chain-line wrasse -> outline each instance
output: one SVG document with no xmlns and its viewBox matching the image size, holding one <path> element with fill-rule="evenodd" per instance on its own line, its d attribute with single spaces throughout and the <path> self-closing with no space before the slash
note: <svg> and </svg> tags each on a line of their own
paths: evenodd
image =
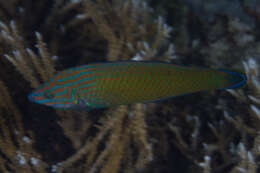
<svg viewBox="0 0 260 173">
<path fill-rule="evenodd" d="M 87 109 L 108 107 L 117 105 L 139 103 L 146 103 L 195 92 L 216 89 L 231 89 L 240 87 L 246 84 L 246 75 L 242 72 L 223 69 L 215 69 L 192 67 L 185 67 L 163 62 L 129 61 L 124 61 L 122 62 L 111 62 L 91 64 L 67 69 L 59 72 L 48 81 L 34 91 L 29 96 L 30 100 L 38 103 L 50 106 L 62 108 L 85 108 Z"/>
</svg>

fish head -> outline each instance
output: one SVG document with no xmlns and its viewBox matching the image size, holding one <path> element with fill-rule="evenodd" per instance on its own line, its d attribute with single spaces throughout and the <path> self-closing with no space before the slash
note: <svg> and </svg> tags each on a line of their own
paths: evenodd
<svg viewBox="0 0 260 173">
<path fill-rule="evenodd" d="M 49 106 L 60 108 L 68 108 L 74 106 L 75 102 L 73 97 L 74 97 L 70 89 L 59 84 L 56 80 L 52 79 L 41 85 L 36 89 L 28 95 L 29 100 L 33 102 Z"/>
</svg>

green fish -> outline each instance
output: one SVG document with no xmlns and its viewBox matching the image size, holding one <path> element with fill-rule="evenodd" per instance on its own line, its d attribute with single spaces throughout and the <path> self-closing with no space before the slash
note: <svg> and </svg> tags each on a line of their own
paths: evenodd
<svg viewBox="0 0 260 173">
<path fill-rule="evenodd" d="M 96 63 L 67 69 L 59 72 L 48 81 L 30 94 L 29 95 L 29 99 L 34 102 L 58 108 L 82 108 L 87 109 L 111 107 L 112 106 L 139 103 L 145 103 L 163 100 L 167 98 L 178 96 L 201 91 L 217 89 L 234 89 L 245 85 L 247 80 L 246 75 L 242 72 L 225 69 L 216 69 L 180 66 L 164 62 L 138 61 L 124 61 L 120 62 L 114 62 Z"/>
</svg>

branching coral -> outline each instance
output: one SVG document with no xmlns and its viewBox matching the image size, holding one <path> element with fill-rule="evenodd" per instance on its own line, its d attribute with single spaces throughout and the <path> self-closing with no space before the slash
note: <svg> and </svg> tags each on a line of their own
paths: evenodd
<svg viewBox="0 0 260 173">
<path fill-rule="evenodd" d="M 113 170 L 112 172 L 118 172 L 122 164 L 128 167 L 130 173 L 137 168 L 142 169 L 148 161 L 149 162 L 152 158 L 152 152 L 151 148 L 147 142 L 146 128 L 144 127 L 145 123 L 144 120 L 143 105 L 138 104 L 130 116 L 127 106 L 122 106 L 115 110 L 111 110 L 106 117 L 102 118 L 101 121 L 102 125 L 99 128 L 100 132 L 92 139 L 88 141 L 85 146 L 80 149 L 77 153 L 63 162 L 58 164 L 58 170 L 61 171 L 65 169 L 73 164 L 79 160 L 85 155 L 88 155 L 84 165 L 89 171 L 94 173 L 100 170 L 100 172 L 105 172 Z M 106 140 L 104 139 L 108 138 L 105 143 L 105 147 L 103 151 L 98 150 L 99 145 L 100 142 Z M 133 139 L 135 149 L 138 149 L 139 153 L 136 157 L 134 154 L 131 145 Z"/>
<path fill-rule="evenodd" d="M 45 173 L 46 171 L 47 164 L 41 161 L 41 155 L 34 149 L 33 144 L 33 136 L 29 137 L 25 134 L 33 134 L 25 131 L 22 122 L 21 117 L 21 113 L 13 102 L 8 90 L 4 83 L 0 80 L 0 126 L 1 130 L 0 137 L 0 172 L 24 172 L 28 173 L 33 172 Z"/>
<path fill-rule="evenodd" d="M 108 55 L 107 53 L 108 60 L 128 59 L 136 55 L 139 57 L 141 56 L 146 59 L 150 59 L 156 56 L 158 56 L 158 52 L 167 40 L 172 29 L 164 22 L 162 16 L 158 17 L 158 20 L 154 20 L 151 16 L 152 9 L 148 6 L 146 2 L 138 0 L 136 1 L 123 1 L 113 0 L 111 3 L 107 1 L 103 0 L 99 0 L 96 2 L 89 0 L 84 1 L 86 14 L 93 20 L 99 31 L 102 35 L 108 42 Z M 168 53 L 161 57 L 166 59 L 173 57 L 173 50 L 172 45 L 168 48 Z"/>
<path fill-rule="evenodd" d="M 39 86 L 40 85 L 40 81 L 47 81 L 50 77 L 54 75 L 55 71 L 54 67 L 54 63 L 47 51 L 45 45 L 42 40 L 42 38 L 40 34 L 36 32 L 37 41 L 37 45 L 39 52 L 39 56 L 38 56 L 30 49 L 25 47 L 23 39 L 19 34 L 19 33 L 15 24 L 14 21 L 11 21 L 10 25 L 10 29 L 6 24 L 2 23 L 1 24 L 2 32 L 1 36 L 12 48 L 14 50 L 11 55 L 6 54 L 4 55 L 17 69 L 24 77 L 26 80 L 30 82 L 32 87 L 35 88 Z M 39 74 L 41 78 L 39 80 L 36 76 L 36 74 Z"/>
<path fill-rule="evenodd" d="M 225 119 L 218 124 L 213 125 L 209 122 L 208 126 L 215 139 L 213 143 L 209 143 L 200 139 L 199 141 L 199 136 L 202 137 L 204 132 L 199 129 L 201 129 L 197 117 L 193 118 L 196 121 L 191 121 L 191 118 L 187 119 L 187 127 L 192 125 L 188 123 L 193 123 L 192 127 L 191 140 L 187 141 L 180 132 L 180 127 L 173 125 L 177 122 L 172 122 L 169 127 L 176 137 L 175 145 L 178 146 L 185 156 L 193 161 L 195 165 L 199 165 L 203 168 L 205 173 L 216 172 L 232 167 L 230 173 L 235 173 L 243 172 L 256 173 L 259 168 L 257 160 L 259 156 L 259 127 L 260 120 L 259 97 L 259 91 L 260 87 L 258 79 L 259 76 L 258 71 L 258 66 L 252 57 L 248 61 L 244 62 L 244 66 L 248 79 L 249 94 L 241 91 L 230 90 L 228 91 L 245 105 L 249 106 L 248 112 L 245 116 L 239 115 L 233 117 L 225 110 L 224 115 Z M 204 152 L 204 162 L 200 162 L 202 155 Z M 201 144 L 204 148 L 198 149 L 198 148 Z M 223 160 L 219 163 L 216 161 L 220 159 Z M 200 156 L 197 154 L 200 153 Z"/>
<path fill-rule="evenodd" d="M 83 172 L 120 172 L 120 170 L 125 169 L 129 172 L 133 172 L 144 169 L 146 164 L 152 160 L 153 156 L 152 147 L 147 138 L 145 105 L 139 104 L 131 108 L 124 106 L 110 110 L 105 115 L 99 117 L 99 122 L 94 122 L 86 116 L 86 112 L 67 110 L 55 110 L 61 118 L 60 125 L 64 128 L 64 132 L 67 137 L 71 139 L 73 146 L 77 150 L 75 154 L 61 162 L 51 166 L 53 172 L 78 172 L 79 169 Z M 137 1 L 117 1 L 109 2 L 100 0 L 96 2 L 84 0 L 85 14 L 79 9 L 80 14 L 75 18 L 62 27 L 65 32 L 85 20 L 91 19 L 101 34 L 108 42 L 108 60 L 115 60 L 121 57 L 127 59 L 137 54 L 136 58 L 152 58 L 159 54 L 159 50 L 163 47 L 167 46 L 167 40 L 171 28 L 166 25 L 161 16 L 157 21 L 150 17 L 151 10 L 146 3 Z M 20 32 L 21 30 L 14 20 L 8 25 L 3 22 L 0 23 L 1 31 L 1 41 L 11 53 L 5 54 L 5 58 L 20 72 L 26 81 L 30 83 L 31 87 L 35 88 L 50 78 L 56 72 L 55 65 L 59 60 L 48 51 L 47 47 L 54 52 L 53 44 L 51 40 L 47 46 L 43 41 L 42 35 L 37 32 L 35 33 L 37 44 L 35 47 L 31 47 L 27 42 L 24 36 Z M 81 1 L 65 4 L 58 0 L 52 10 L 53 15 L 46 19 L 45 26 L 51 26 L 58 17 L 79 6 Z M 79 116 L 77 120 L 82 119 L 81 126 L 80 132 L 73 130 L 71 118 Z M 173 57 L 174 53 L 172 44 L 160 55 L 165 59 Z M 54 10 L 61 8 L 59 14 Z M 91 128 L 94 133 L 88 133 Z M 102 124 L 96 127 L 95 123 Z M 43 169 L 49 166 L 45 165 Z"/>
<path fill-rule="evenodd" d="M 242 122 L 241 119 L 234 119 L 229 116 L 226 111 L 226 117 L 230 122 L 234 124 L 237 129 L 245 136 L 243 140 L 239 143 L 239 148 L 238 146 L 237 153 L 241 159 L 236 166 L 232 169 L 231 173 L 240 172 L 257 173 L 257 169 L 259 169 L 259 164 L 256 159 L 260 156 L 260 152 L 259 148 L 260 144 L 259 142 L 260 132 L 260 116 L 259 99 L 260 85 L 258 79 L 259 75 L 258 66 L 254 59 L 250 58 L 247 62 L 244 62 L 244 67 L 246 71 L 247 76 L 249 80 L 249 86 L 251 93 L 247 94 L 240 92 L 230 91 L 234 96 L 249 106 L 249 118 L 251 118 L 254 124 L 249 125 Z M 247 139 L 249 136 L 253 137 L 253 146 L 249 147 L 251 142 Z"/>
</svg>

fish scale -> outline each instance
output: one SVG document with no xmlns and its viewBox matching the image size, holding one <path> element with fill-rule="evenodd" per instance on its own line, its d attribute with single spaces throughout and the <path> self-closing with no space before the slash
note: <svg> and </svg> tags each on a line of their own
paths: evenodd
<svg viewBox="0 0 260 173">
<path fill-rule="evenodd" d="M 195 92 L 208 90 L 219 89 L 236 88 L 245 85 L 246 81 L 246 77 L 244 73 L 225 69 L 213 69 L 205 68 L 180 66 L 169 63 L 161 62 L 135 61 L 125 61 L 123 62 L 115 62 L 99 63 L 76 67 L 61 71 L 51 78 L 49 81 L 38 88 L 29 95 L 29 99 L 38 103 L 50 106 L 64 108 L 83 108 L 88 109 L 115 106 L 116 105 L 151 102 L 161 100 L 168 98 Z"/>
</svg>

